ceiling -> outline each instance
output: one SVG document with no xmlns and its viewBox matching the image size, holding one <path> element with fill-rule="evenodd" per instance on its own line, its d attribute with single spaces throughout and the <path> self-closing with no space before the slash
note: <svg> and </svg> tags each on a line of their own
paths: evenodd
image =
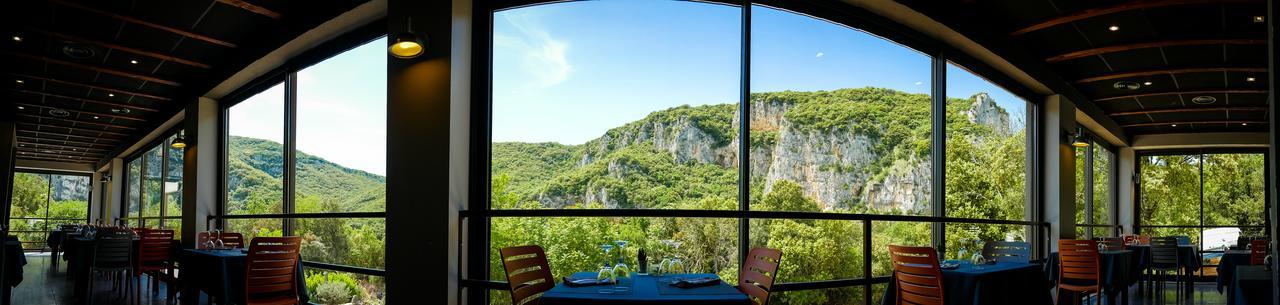
<svg viewBox="0 0 1280 305">
<path fill-rule="evenodd" d="M 1035 77 L 1059 82 L 1055 91 L 1066 91 L 1069 98 L 1091 104 L 1116 123 L 1127 135 L 1214 132 L 1267 132 L 1267 73 L 1266 2 L 1262 0 L 960 0 L 898 0 L 903 3 L 953 27 L 1024 69 L 1044 71 Z"/>
<path fill-rule="evenodd" d="M 291 1 L 279 0 L 210 0 L 204 1 L 110 0 L 96 1 L 49 0 L 9 2 L 0 47 L 0 63 L 6 111 L 14 110 L 17 129 L 19 159 L 99 164 L 135 143 L 211 88 L 250 63 L 308 30 L 361 4 L 366 0 Z"/>
</svg>

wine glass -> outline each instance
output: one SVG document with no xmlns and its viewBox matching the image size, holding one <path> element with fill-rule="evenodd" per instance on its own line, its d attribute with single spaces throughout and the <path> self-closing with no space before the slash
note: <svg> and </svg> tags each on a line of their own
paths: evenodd
<svg viewBox="0 0 1280 305">
<path fill-rule="evenodd" d="M 214 249 L 223 249 L 225 248 L 225 244 L 223 240 L 222 241 L 221 233 L 222 233 L 220 229 L 215 229 L 216 239 L 215 237 L 214 244 Z"/>
<path fill-rule="evenodd" d="M 604 263 L 598 272 L 597 276 L 597 280 L 608 280 L 609 282 L 608 286 L 613 286 L 616 282 L 616 277 L 614 274 L 613 270 L 608 263 Z M 602 294 L 609 294 L 613 293 L 612 287 L 608 287 L 599 289 L 598 292 Z"/>
<path fill-rule="evenodd" d="M 630 270 L 628 265 L 624 261 L 625 252 L 625 248 L 629 241 L 621 240 L 615 240 L 613 243 L 617 245 L 618 251 L 618 257 L 617 264 L 613 268 L 615 273 L 620 273 L 621 276 L 625 278 L 630 277 Z"/>
</svg>

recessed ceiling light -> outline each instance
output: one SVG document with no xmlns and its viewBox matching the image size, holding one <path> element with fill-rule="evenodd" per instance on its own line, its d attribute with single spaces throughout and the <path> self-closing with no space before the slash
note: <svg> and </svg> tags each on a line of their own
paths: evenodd
<svg viewBox="0 0 1280 305">
<path fill-rule="evenodd" d="M 1108 27 L 1108 30 L 1112 31 L 1114 31 L 1112 32 L 1120 30 L 1118 29 L 1120 28 L 1116 25 L 1112 25 Z"/>
<path fill-rule="evenodd" d="M 99 116 L 93 116 L 94 119 L 99 119 Z"/>
<path fill-rule="evenodd" d="M 137 64 L 139 63 L 138 60 L 134 59 L 129 61 L 131 62 L 129 63 L 133 64 Z"/>
<path fill-rule="evenodd" d="M 1154 83 L 1150 81 L 1146 81 L 1142 84 L 1148 86 L 1149 86 L 1153 84 Z"/>
<path fill-rule="evenodd" d="M 1246 122 L 1242 123 L 1242 126 L 1247 126 L 1248 124 L 1249 123 Z"/>
<path fill-rule="evenodd" d="M 1263 16 L 1253 16 L 1253 22 L 1257 23 L 1261 23 L 1265 22 L 1265 17 Z"/>
<path fill-rule="evenodd" d="M 1247 77 L 1246 80 L 1248 82 L 1255 82 L 1256 80 L 1256 78 L 1254 77 Z"/>
<path fill-rule="evenodd" d="M 1211 104 L 1215 102 L 1216 102 L 1216 98 L 1212 96 L 1203 95 L 1201 96 L 1197 96 L 1192 99 L 1192 102 L 1198 104 Z"/>
<path fill-rule="evenodd" d="M 109 97 L 113 97 L 116 96 L 112 93 L 108 93 L 107 96 Z"/>
<path fill-rule="evenodd" d="M 1179 125 L 1175 124 L 1170 125 L 1173 127 L 1177 127 Z"/>
<path fill-rule="evenodd" d="M 49 115 L 56 117 L 66 117 L 70 115 L 70 112 L 67 111 L 62 109 L 53 109 L 48 112 Z"/>
<path fill-rule="evenodd" d="M 23 106 L 18 106 L 16 107 L 20 110 L 24 110 L 26 108 Z"/>
<path fill-rule="evenodd" d="M 24 84 L 25 82 L 24 80 L 18 79 L 14 81 L 18 84 Z"/>
<path fill-rule="evenodd" d="M 74 148 L 70 149 L 73 151 L 77 151 L 78 150 Z"/>
<path fill-rule="evenodd" d="M 127 108 L 113 108 L 111 112 L 123 114 L 127 114 L 131 112 L 131 110 Z"/>
<path fill-rule="evenodd" d="M 16 36 L 12 36 L 12 40 L 16 42 L 22 42 L 23 38 L 20 36 L 14 35 Z"/>
<path fill-rule="evenodd" d="M 1118 81 L 1113 84 L 1113 88 L 1121 90 L 1135 90 L 1140 88 L 1141 86 L 1139 83 L 1131 81 Z"/>
<path fill-rule="evenodd" d="M 20 144 L 21 147 L 25 147 L 25 144 Z"/>
</svg>

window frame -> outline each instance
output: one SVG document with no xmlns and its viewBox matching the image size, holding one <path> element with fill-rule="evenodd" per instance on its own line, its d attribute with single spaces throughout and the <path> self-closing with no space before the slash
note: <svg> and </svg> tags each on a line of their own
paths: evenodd
<svg viewBox="0 0 1280 305">
<path fill-rule="evenodd" d="M 1084 234 L 1076 237 L 1087 239 L 1098 237 L 1093 234 L 1095 228 L 1112 228 L 1111 237 L 1118 237 L 1122 232 L 1122 226 L 1118 224 L 1119 208 L 1118 192 L 1120 177 L 1118 177 L 1119 168 L 1118 155 L 1115 147 L 1098 137 L 1089 135 L 1089 146 L 1085 147 L 1085 159 L 1083 164 L 1085 181 L 1083 186 L 1085 207 L 1078 207 L 1084 215 L 1084 223 L 1075 223 L 1076 228 L 1084 228 Z M 1094 171 L 1097 157 L 1095 150 L 1099 148 L 1112 155 L 1106 174 L 1112 178 L 1108 182 L 1108 202 L 1104 203 L 1109 207 L 1108 214 L 1108 223 L 1100 224 L 1093 223 L 1093 208 L 1097 207 L 1098 203 L 1094 201 L 1096 192 L 1094 180 L 1100 176 Z"/>
<path fill-rule="evenodd" d="M 458 238 L 471 246 L 459 248 L 459 257 L 490 257 L 489 249 L 490 219 L 501 217 L 644 217 L 735 218 L 739 220 L 739 263 L 747 256 L 751 219 L 776 218 L 861 221 L 863 230 L 864 274 L 861 278 L 775 284 L 774 291 L 789 291 L 862 286 L 867 304 L 872 304 L 873 287 L 889 282 L 889 277 L 873 277 L 871 271 L 871 222 L 876 221 L 900 221 L 933 223 L 931 242 L 935 248 L 945 253 L 945 223 L 987 224 L 1025 226 L 1028 239 L 1033 245 L 1033 257 L 1044 258 L 1049 252 L 1049 224 L 1043 221 L 1043 161 L 1040 157 L 1043 127 L 1042 96 L 991 66 L 953 47 L 877 14 L 841 2 L 820 0 L 804 1 L 765 0 L 751 1 L 697 1 L 735 6 L 742 10 L 741 89 L 738 105 L 741 122 L 748 122 L 751 71 L 751 7 L 761 5 L 815 18 L 868 33 L 929 56 L 932 60 L 931 121 L 933 135 L 932 216 L 921 216 L 763 211 L 749 210 L 749 179 L 739 179 L 739 209 L 718 211 L 708 210 L 577 209 L 565 210 L 491 210 L 490 185 L 492 91 L 491 92 L 493 14 L 500 11 L 544 4 L 554 4 L 558 1 L 509 0 L 477 3 L 473 22 L 472 53 L 471 78 L 470 150 L 468 207 L 459 212 Z M 1027 133 L 1025 198 L 1025 219 L 1021 221 L 955 218 L 946 217 L 944 197 L 945 152 L 946 62 L 951 62 L 1027 101 L 1025 129 Z M 489 290 L 508 290 L 507 283 L 488 278 L 489 264 L 488 259 L 472 259 L 458 265 L 456 272 L 462 277 L 457 291 L 477 303 L 488 303 Z M 749 162 L 750 128 L 739 128 L 741 162 Z M 749 177 L 749 166 L 739 165 L 739 177 Z"/>
<path fill-rule="evenodd" d="M 178 220 L 177 228 L 181 228 L 182 216 L 168 216 L 168 197 L 161 195 L 158 216 L 142 216 L 146 204 L 143 197 L 146 193 L 146 181 L 139 181 L 139 215 L 135 217 L 130 215 L 128 199 L 131 194 L 128 187 L 130 182 L 141 177 L 133 177 L 128 169 L 130 163 L 141 159 L 140 168 L 140 175 L 145 177 L 148 167 L 145 158 L 148 152 L 159 147 L 161 154 L 161 194 L 164 194 L 164 183 L 169 175 L 169 158 L 171 150 L 168 142 L 171 137 L 181 132 L 184 122 L 179 122 L 169 129 L 162 133 L 155 139 L 142 146 L 124 158 L 122 176 L 125 178 L 121 193 L 121 216 L 115 218 L 116 223 L 123 221 L 127 226 L 131 220 L 138 220 L 138 227 L 146 227 L 147 220 L 156 220 L 160 223 L 157 227 L 163 229 L 171 227 L 165 225 L 168 221 Z"/>
<path fill-rule="evenodd" d="M 75 172 L 53 170 L 41 169 L 30 169 L 16 168 L 13 172 L 14 175 L 22 173 L 52 176 L 53 175 L 85 177 L 90 180 L 90 185 L 86 202 L 84 224 L 89 224 L 92 202 L 94 194 L 92 185 L 93 183 L 91 174 Z M 44 220 L 42 230 L 32 230 L 10 231 L 7 233 L 44 233 L 46 237 L 50 230 L 50 220 L 79 220 L 81 219 L 61 218 L 49 218 L 49 211 L 52 200 L 51 195 L 46 197 L 44 213 L 44 217 L 12 217 L 12 207 L 9 211 L 10 215 L 6 215 L 10 222 L 15 219 L 29 219 Z M 45 245 L 46 241 L 43 239 L 32 241 L 20 241 L 23 251 L 46 251 L 47 247 L 43 246 L 39 248 L 28 248 L 24 246 L 30 244 Z M 49 186 L 49 193 L 52 189 L 51 184 Z M 5 223 L 7 228 L 9 223 Z"/>
</svg>

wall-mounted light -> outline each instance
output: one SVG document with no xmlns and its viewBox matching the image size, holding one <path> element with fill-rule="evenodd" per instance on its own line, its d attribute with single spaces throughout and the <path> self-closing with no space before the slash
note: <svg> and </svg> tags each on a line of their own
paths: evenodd
<svg viewBox="0 0 1280 305">
<path fill-rule="evenodd" d="M 179 132 L 171 142 L 170 145 L 173 148 L 181 149 L 186 147 L 185 139 L 184 139 L 182 130 L 181 132 L 180 130 Z"/>
<path fill-rule="evenodd" d="M 1086 147 L 1090 145 L 1089 140 L 1086 134 L 1084 133 L 1083 128 L 1078 128 L 1076 132 L 1073 134 L 1072 139 L 1071 145 L 1077 147 Z"/>
<path fill-rule="evenodd" d="M 425 45 L 425 40 L 414 33 L 412 29 L 412 21 L 410 17 L 407 21 L 408 22 L 407 31 L 397 34 L 391 42 L 388 48 L 389 53 L 396 58 L 413 58 L 419 56 L 424 53 Z"/>
</svg>

